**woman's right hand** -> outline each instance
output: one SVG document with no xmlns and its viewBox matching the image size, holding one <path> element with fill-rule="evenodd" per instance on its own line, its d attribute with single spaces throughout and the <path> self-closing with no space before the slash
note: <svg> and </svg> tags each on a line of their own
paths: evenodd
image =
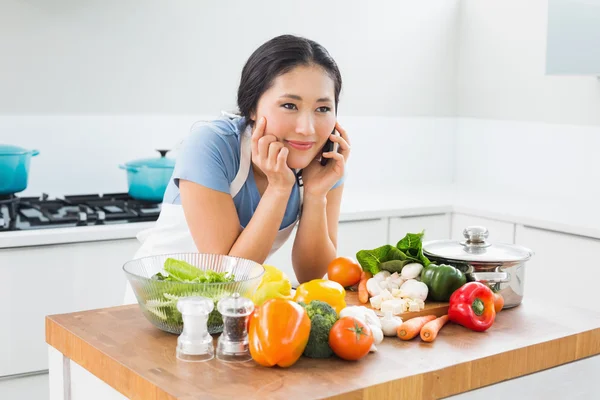
<svg viewBox="0 0 600 400">
<path fill-rule="evenodd" d="M 262 117 L 255 125 L 251 140 L 252 146 L 252 160 L 267 177 L 269 187 L 286 191 L 291 190 L 295 182 L 296 178 L 292 169 L 288 167 L 287 162 L 289 151 L 274 135 L 265 134 L 266 122 L 266 118 Z"/>
</svg>

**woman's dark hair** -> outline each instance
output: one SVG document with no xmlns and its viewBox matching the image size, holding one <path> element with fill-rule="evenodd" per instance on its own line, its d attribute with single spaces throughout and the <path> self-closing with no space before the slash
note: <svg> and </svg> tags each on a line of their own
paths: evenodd
<svg viewBox="0 0 600 400">
<path fill-rule="evenodd" d="M 305 38 L 292 35 L 281 35 L 270 40 L 261 45 L 248 59 L 242 71 L 240 83 L 238 90 L 237 101 L 240 114 L 250 123 L 250 115 L 256 111 L 259 99 L 270 87 L 277 77 L 288 72 L 297 66 L 304 66 L 317 65 L 323 68 L 330 76 L 334 82 L 335 100 L 335 107 L 336 115 L 342 83 L 342 79 L 337 64 L 324 47 L 313 41 Z"/>
</svg>

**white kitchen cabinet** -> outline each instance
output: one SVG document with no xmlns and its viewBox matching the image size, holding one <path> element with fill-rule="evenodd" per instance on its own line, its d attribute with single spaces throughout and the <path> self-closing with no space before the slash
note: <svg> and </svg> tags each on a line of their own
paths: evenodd
<svg viewBox="0 0 600 400">
<path fill-rule="evenodd" d="M 360 250 L 371 249 L 388 244 L 387 231 L 387 218 L 379 219 L 340 222 L 338 234 L 338 256 L 344 256 L 352 258 L 356 258 L 356 253 Z"/>
<path fill-rule="evenodd" d="M 408 233 L 417 233 L 424 230 L 424 241 L 431 240 L 450 239 L 451 218 L 450 214 L 436 214 L 434 215 L 427 215 L 404 217 L 396 217 L 390 218 L 389 235 L 389 244 L 395 245 L 400 240 Z"/>
<path fill-rule="evenodd" d="M 124 263 L 132 258 L 139 245 L 138 239 L 128 239 L 43 246 L 12 248 L 0 250 L 0 313 L 0 376 L 16 374 L 47 369 L 47 346 L 45 342 L 45 315 L 122 305 L 126 280 L 122 267 Z"/>
<path fill-rule="evenodd" d="M 558 298 L 566 304 L 600 311 L 600 303 L 598 299 L 598 282 L 600 282 L 600 269 L 597 262 L 600 251 L 600 240 L 525 226 L 517 224 L 516 235 L 516 243 L 531 249 L 535 254 L 526 265 L 524 303 L 528 297 L 549 297 Z"/>
<path fill-rule="evenodd" d="M 513 223 L 485 218 L 459 213 L 453 213 L 452 218 L 452 240 L 464 240 L 463 230 L 469 226 L 483 226 L 487 228 L 489 233 L 488 241 L 495 243 L 505 243 L 514 244 L 514 234 L 515 226 Z"/>
<path fill-rule="evenodd" d="M 339 223 L 338 232 L 338 256 L 343 256 L 355 258 L 358 251 L 364 249 L 372 249 L 387 244 L 387 219 L 374 219 L 370 220 L 345 221 Z M 274 266 L 285 272 L 289 277 L 294 287 L 298 284 L 293 269 L 291 258 L 291 254 L 296 233 L 296 228 L 288 240 L 275 254 L 266 261 L 266 263 Z"/>
</svg>

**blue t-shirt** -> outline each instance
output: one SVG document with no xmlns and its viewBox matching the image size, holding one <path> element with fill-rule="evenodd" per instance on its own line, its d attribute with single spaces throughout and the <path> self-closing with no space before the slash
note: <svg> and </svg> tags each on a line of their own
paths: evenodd
<svg viewBox="0 0 600 400">
<path fill-rule="evenodd" d="M 241 117 L 234 118 L 222 117 L 209 123 L 196 126 L 179 148 L 172 177 L 167 187 L 164 197 L 164 202 L 168 204 L 181 204 L 179 188 L 179 179 L 191 181 L 212 189 L 230 194 L 230 186 L 240 168 L 240 155 L 241 135 L 246 126 L 245 119 Z M 247 179 L 238 193 L 233 199 L 241 225 L 244 227 L 248 224 L 260 201 L 260 195 L 254 177 L 252 168 L 250 168 Z M 291 193 L 280 229 L 284 228 L 295 222 L 300 210 L 300 203 L 299 188 L 296 181 Z M 344 182 L 344 176 L 332 187 L 335 188 Z"/>
</svg>

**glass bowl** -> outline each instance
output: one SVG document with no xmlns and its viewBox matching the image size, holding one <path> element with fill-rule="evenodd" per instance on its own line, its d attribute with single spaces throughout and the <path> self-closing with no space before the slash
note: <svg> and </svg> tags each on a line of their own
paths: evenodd
<svg viewBox="0 0 600 400">
<path fill-rule="evenodd" d="M 237 292 L 242 296 L 251 299 L 262 278 L 265 270 L 262 265 L 251 260 L 225 255 L 194 253 L 178 253 L 146 257 L 132 260 L 124 264 L 123 269 L 128 280 L 131 285 L 144 316 L 155 326 L 161 330 L 175 334 L 181 334 L 183 327 L 183 322 L 181 314 L 177 309 L 177 301 L 180 297 L 195 296 L 202 296 L 214 300 L 215 306 L 208 319 L 208 331 L 212 334 L 221 333 L 223 329 L 223 322 L 221 314 L 217 311 L 217 302 L 222 298 Z M 159 272 L 164 276 L 168 275 L 164 269 L 166 259 L 181 260 L 204 271 L 210 270 L 219 273 L 228 273 L 234 275 L 234 281 L 230 282 L 206 283 L 197 282 L 191 283 L 164 280 L 160 280 L 154 276 Z"/>
</svg>

